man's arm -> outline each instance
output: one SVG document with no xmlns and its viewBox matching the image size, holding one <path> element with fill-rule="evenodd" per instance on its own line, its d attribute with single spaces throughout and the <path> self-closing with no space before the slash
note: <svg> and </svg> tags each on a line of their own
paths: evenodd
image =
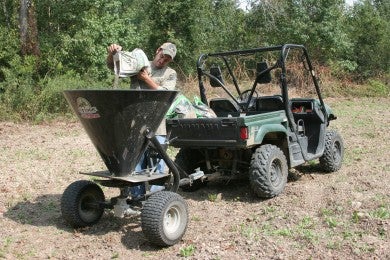
<svg viewBox="0 0 390 260">
<path fill-rule="evenodd" d="M 116 44 L 111 44 L 111 45 L 107 47 L 108 54 L 106 60 L 107 67 L 112 70 L 114 69 L 113 55 L 118 51 L 121 51 L 122 49 L 122 47 L 120 45 Z"/>
<path fill-rule="evenodd" d="M 146 85 L 147 84 L 150 89 L 159 89 L 159 85 L 155 82 L 149 74 L 146 69 L 142 69 L 137 75 L 137 77 L 138 79 L 144 81 Z"/>
<path fill-rule="evenodd" d="M 173 90 L 176 88 L 177 76 L 177 75 L 176 71 L 170 68 L 167 68 L 166 75 L 164 76 L 164 80 L 160 86 L 160 89 Z"/>
</svg>

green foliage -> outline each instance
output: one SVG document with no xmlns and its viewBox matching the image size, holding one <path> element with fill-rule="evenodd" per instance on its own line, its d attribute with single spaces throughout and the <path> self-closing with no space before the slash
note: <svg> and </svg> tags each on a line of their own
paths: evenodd
<svg viewBox="0 0 390 260">
<path fill-rule="evenodd" d="M 107 1 L 101 0 L 35 1 L 39 43 L 41 55 L 36 57 L 25 56 L 20 55 L 18 1 L 4 0 L 0 17 L 0 39 L 2 43 L 0 50 L 0 118 L 15 118 L 30 119 L 52 113 L 65 113 L 69 110 L 60 93 L 65 89 L 98 86 L 111 86 L 113 76 L 106 66 L 106 47 L 112 43 L 119 43 L 126 51 L 138 47 L 143 49 L 151 60 L 158 45 L 166 41 L 174 41 L 178 48 L 178 53 L 172 65 L 182 78 L 192 78 L 196 72 L 194 66 L 199 54 L 204 53 L 288 43 L 305 44 L 315 62 L 330 68 L 332 76 L 340 80 L 351 79 L 351 75 L 361 82 L 368 82 L 364 87 L 357 89 L 348 89 L 348 95 L 389 96 L 388 77 L 390 70 L 390 2 L 385 0 L 364 0 L 356 1 L 353 7 L 346 8 L 343 0 L 295 0 L 251 1 L 253 7 L 246 11 L 239 9 L 235 0 L 164 1 L 158 0 L 147 0 L 141 1 L 119 0 Z M 122 82 L 120 87 L 127 88 L 129 82 Z M 342 89 L 346 84 L 336 82 Z"/>
<path fill-rule="evenodd" d="M 63 95 L 63 90 L 76 89 L 100 89 L 104 87 L 100 85 L 102 83 L 93 82 L 93 80 L 88 78 L 83 78 L 77 74 L 73 71 L 68 71 L 66 74 L 51 78 L 46 81 L 41 83 L 44 87 L 40 93 L 36 98 L 36 105 L 40 108 L 39 115 L 50 114 L 57 114 L 62 113 L 69 110 L 68 105 Z"/>
<path fill-rule="evenodd" d="M 347 31 L 354 45 L 354 49 L 352 59 L 356 61 L 357 64 L 356 77 L 366 79 L 373 76 L 377 76 L 384 72 L 387 73 L 390 71 L 390 51 L 389 47 L 390 41 L 390 27 L 389 14 L 382 11 L 386 10 L 390 10 L 390 5 L 388 1 L 371 1 L 365 0 L 355 4 L 349 14 Z"/>
<path fill-rule="evenodd" d="M 374 96 L 381 97 L 389 97 L 390 95 L 390 87 L 387 83 L 387 85 L 379 80 L 371 79 L 368 81 L 367 96 L 371 96 L 376 97 Z"/>
<path fill-rule="evenodd" d="M 0 99 L 2 104 L 10 116 L 14 113 L 20 115 L 21 118 L 28 119 L 30 114 L 35 112 L 37 109 L 33 102 L 35 93 L 39 91 L 36 87 L 34 78 L 36 74 L 36 57 L 32 56 L 27 56 L 23 58 L 16 55 L 8 61 L 9 67 L 3 67 L 2 72 L 4 77 L 4 81 L 0 82 L 0 89 L 2 89 L 2 93 L 0 95 Z"/>
<path fill-rule="evenodd" d="M 178 54 L 174 62 L 180 64 L 179 70 L 186 74 L 195 73 L 194 66 L 196 60 L 200 54 L 215 51 L 228 50 L 242 46 L 241 41 L 244 37 L 246 33 L 243 25 L 244 15 L 243 11 L 236 8 L 235 1 L 229 0 L 209 1 L 211 0 L 187 1 L 182 1 L 178 0 L 172 1 L 149 0 L 148 18 L 150 22 L 150 28 L 152 32 L 149 42 L 150 51 L 154 51 L 162 41 L 172 41 L 178 46 Z"/>
</svg>

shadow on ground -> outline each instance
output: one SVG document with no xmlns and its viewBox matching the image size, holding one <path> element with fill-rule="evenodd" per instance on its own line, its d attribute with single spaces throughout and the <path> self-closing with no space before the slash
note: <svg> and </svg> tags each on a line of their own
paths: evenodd
<svg viewBox="0 0 390 260">
<path fill-rule="evenodd" d="M 83 235 L 94 236 L 103 236 L 113 232 L 117 232 L 124 246 L 130 249 L 140 249 L 146 251 L 156 251 L 160 248 L 154 247 L 148 242 L 142 233 L 140 217 L 131 217 L 121 218 L 114 216 L 110 211 L 105 211 L 99 222 L 92 226 L 88 227 L 75 229 L 69 226 L 62 217 L 60 204 L 61 194 L 49 194 L 36 197 L 30 201 L 28 200 L 18 203 L 3 213 L 4 217 L 23 225 L 29 225 L 39 227 L 44 227 L 51 226 L 69 233 L 79 233 Z"/>
</svg>

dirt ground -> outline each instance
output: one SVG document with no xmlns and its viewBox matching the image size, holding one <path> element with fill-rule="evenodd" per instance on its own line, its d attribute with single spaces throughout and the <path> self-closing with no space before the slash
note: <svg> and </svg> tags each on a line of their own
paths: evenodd
<svg viewBox="0 0 390 260">
<path fill-rule="evenodd" d="M 178 192 L 188 201 L 190 221 L 182 241 L 172 247 L 164 248 L 155 247 L 146 240 L 141 230 L 139 217 L 119 219 L 107 210 L 97 224 L 89 228 L 74 230 L 67 225 L 61 216 L 60 202 L 63 191 L 71 183 L 77 180 L 90 178 L 78 172 L 89 172 L 106 169 L 79 122 L 59 121 L 40 125 L 0 122 L 0 258 L 9 259 L 172 259 L 184 257 L 188 259 L 390 259 L 390 165 L 389 161 L 390 119 L 390 98 L 384 99 L 335 99 L 325 100 L 335 109 L 338 119 L 331 122 L 331 128 L 338 130 L 344 138 L 345 146 L 344 163 L 340 171 L 330 174 L 321 173 L 314 163 L 290 171 L 289 181 L 283 193 L 275 198 L 267 200 L 258 199 L 249 189 L 249 183 L 245 181 L 232 181 L 228 183 L 211 183 L 205 188 L 194 193 Z M 105 187 L 105 194 L 117 193 Z"/>
</svg>

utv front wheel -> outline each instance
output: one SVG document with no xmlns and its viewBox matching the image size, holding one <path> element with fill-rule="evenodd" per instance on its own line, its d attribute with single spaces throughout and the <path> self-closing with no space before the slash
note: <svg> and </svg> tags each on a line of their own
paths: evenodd
<svg viewBox="0 0 390 260">
<path fill-rule="evenodd" d="M 287 178 L 288 172 L 287 162 L 286 158 L 284 154 L 277 146 L 266 144 L 256 149 L 256 150 L 252 156 L 250 168 L 249 173 L 250 180 L 250 184 L 252 189 L 256 195 L 262 198 L 270 198 L 276 196 L 282 192 L 287 182 Z"/>
<path fill-rule="evenodd" d="M 320 165 L 323 170 L 327 172 L 334 172 L 340 169 L 341 167 L 344 154 L 344 146 L 343 141 L 340 135 L 336 131 L 332 130 L 326 132 L 324 154 L 319 158 Z"/>
<path fill-rule="evenodd" d="M 80 180 L 75 182 L 74 182 L 67 187 L 64 192 L 61 199 L 61 210 L 63 218 L 73 227 L 76 228 L 88 226 L 92 225 L 99 221 L 105 209 L 99 205 L 105 201 L 104 193 L 101 188 L 95 183 L 90 181 L 84 180 Z"/>
<path fill-rule="evenodd" d="M 184 199 L 179 195 L 175 193 L 167 191 L 162 191 L 154 194 L 147 200 L 142 210 L 141 219 L 142 230 L 146 238 L 152 243 L 161 246 L 170 246 L 180 241 L 186 231 L 188 220 L 188 206 Z"/>
</svg>

